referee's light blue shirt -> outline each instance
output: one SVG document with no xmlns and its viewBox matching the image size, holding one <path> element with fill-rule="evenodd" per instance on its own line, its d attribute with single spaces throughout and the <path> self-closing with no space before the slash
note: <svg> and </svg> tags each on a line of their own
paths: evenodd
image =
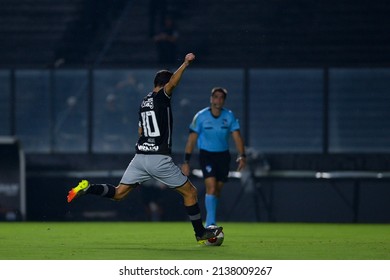
<svg viewBox="0 0 390 280">
<path fill-rule="evenodd" d="M 211 112 L 211 108 L 207 107 L 198 112 L 194 117 L 192 122 L 190 125 L 190 131 L 195 131 L 198 135 L 197 145 L 198 143 L 198 149 L 202 149 L 211 152 L 220 152 L 229 150 L 229 137 L 232 132 L 241 129 L 238 121 L 235 117 L 232 111 L 227 109 L 223 108 L 219 117 L 214 117 Z"/>
</svg>

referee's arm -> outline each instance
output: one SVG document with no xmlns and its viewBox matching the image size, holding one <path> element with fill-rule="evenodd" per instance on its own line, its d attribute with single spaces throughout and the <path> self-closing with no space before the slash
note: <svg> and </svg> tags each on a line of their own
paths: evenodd
<svg viewBox="0 0 390 280">
<path fill-rule="evenodd" d="M 182 165 L 182 171 L 184 175 L 189 176 L 190 172 L 190 164 L 189 166 L 190 159 L 196 143 L 197 142 L 198 134 L 193 131 L 190 131 L 187 142 L 185 148 L 185 156 L 184 161 Z"/>
<path fill-rule="evenodd" d="M 246 163 L 246 158 L 244 142 L 242 138 L 239 130 L 236 130 L 232 132 L 232 136 L 235 143 L 238 154 L 237 160 L 238 164 L 238 171 L 242 170 L 245 167 Z"/>
</svg>

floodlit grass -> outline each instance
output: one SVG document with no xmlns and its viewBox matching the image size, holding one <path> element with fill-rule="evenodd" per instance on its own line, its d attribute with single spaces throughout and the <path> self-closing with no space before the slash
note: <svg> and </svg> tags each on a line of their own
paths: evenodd
<svg viewBox="0 0 390 280">
<path fill-rule="evenodd" d="M 31 222 L 11 223 L 0 223 L 0 259 L 5 260 L 206 260 L 210 259 L 225 260 L 376 260 L 390 260 L 390 225 L 386 224 L 310 224 L 288 223 L 220 223 L 224 227 L 225 241 L 221 247 L 208 247 L 196 243 L 190 222 L 164 222 L 160 223 L 138 222 L 79 222 L 75 223 L 67 222 L 61 223 L 49 222 L 35 223 Z"/>
</svg>

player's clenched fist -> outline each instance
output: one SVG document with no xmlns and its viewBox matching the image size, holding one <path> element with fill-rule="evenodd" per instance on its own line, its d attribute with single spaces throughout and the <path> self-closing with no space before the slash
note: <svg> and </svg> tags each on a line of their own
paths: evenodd
<svg viewBox="0 0 390 280">
<path fill-rule="evenodd" d="M 190 63 L 194 60 L 195 60 L 195 55 L 192 53 L 188 53 L 185 57 L 185 62 Z"/>
</svg>

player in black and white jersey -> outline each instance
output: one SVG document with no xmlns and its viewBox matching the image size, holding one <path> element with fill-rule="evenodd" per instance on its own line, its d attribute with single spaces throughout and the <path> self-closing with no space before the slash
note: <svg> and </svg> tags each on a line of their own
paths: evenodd
<svg viewBox="0 0 390 280">
<path fill-rule="evenodd" d="M 168 92 L 168 88 L 162 87 L 159 85 L 167 83 L 173 74 L 167 70 L 160 70 L 157 74 L 154 82 L 155 86 L 154 90 L 145 97 L 141 103 L 139 110 L 139 131 L 140 137 L 136 145 L 136 152 L 140 154 L 160 154 L 171 155 L 171 150 L 172 125 L 171 96 L 172 92 Z"/>
<path fill-rule="evenodd" d="M 76 187 L 70 190 L 67 198 L 69 203 L 75 198 L 85 194 L 92 194 L 116 200 L 120 200 L 127 196 L 132 190 L 147 180 L 154 179 L 159 181 L 181 194 L 183 198 L 185 207 L 194 228 L 196 240 L 200 243 L 204 243 L 207 239 L 215 237 L 222 231 L 222 227 L 211 229 L 204 228 L 197 197 L 197 190 L 189 180 L 173 162 L 171 155 L 172 123 L 171 98 L 173 91 L 178 84 L 185 70 L 195 58 L 194 54 L 190 53 L 185 56 L 184 61 L 178 69 L 173 73 L 167 70 L 162 70 L 157 73 L 154 80 L 154 89 L 142 101 L 139 110 L 139 139 L 136 144 L 136 154 L 128 166 L 118 186 L 114 186 L 109 184 L 92 184 L 86 180 L 82 180 Z"/>
</svg>

